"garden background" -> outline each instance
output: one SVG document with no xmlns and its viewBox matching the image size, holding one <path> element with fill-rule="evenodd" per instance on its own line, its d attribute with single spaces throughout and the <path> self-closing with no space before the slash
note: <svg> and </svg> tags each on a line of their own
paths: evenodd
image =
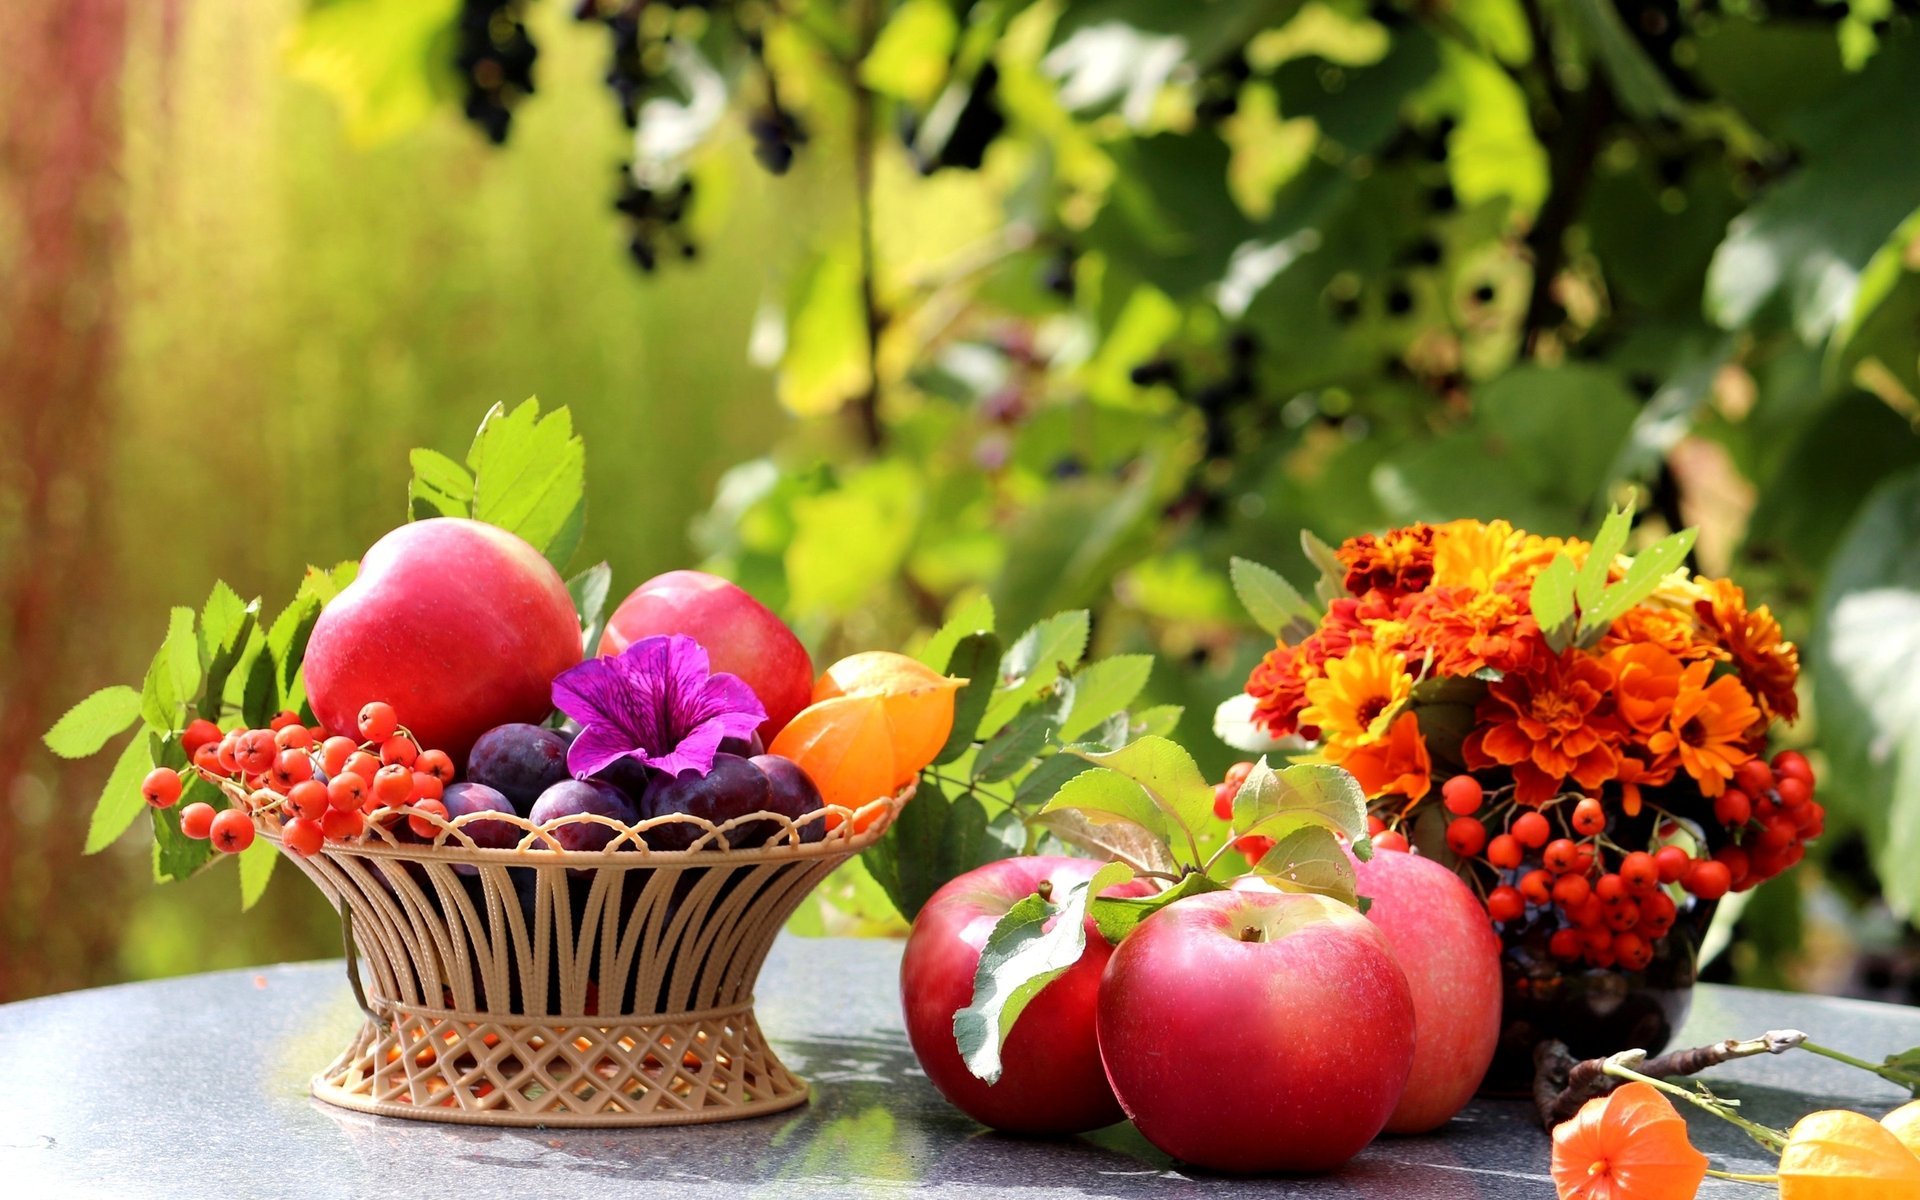
<svg viewBox="0 0 1920 1200">
<path fill-rule="evenodd" d="M 822 661 L 851 645 L 911 644 L 955 605 L 990 596 L 1006 632 L 1062 607 L 1091 607 L 1098 651 L 1158 654 L 1148 697 L 1186 707 L 1179 736 L 1214 773 L 1237 756 L 1211 737 L 1210 714 L 1269 644 L 1233 601 L 1225 563 L 1238 553 L 1299 573 L 1302 528 L 1331 540 L 1403 520 L 1502 516 L 1542 533 L 1587 533 L 1612 501 L 1639 501 L 1642 539 L 1696 524 L 1698 569 L 1735 575 L 1803 647 L 1803 722 L 1834 818 L 1812 861 L 1752 893 L 1709 977 L 1920 1001 L 1920 426 L 1920 26 L 1911 0 L 1449 0 L 679 2 L 388 0 L 15 0 L 0 89 L 0 1000 L 120 980 L 337 953 L 340 929 L 322 900 L 283 871 L 245 920 L 231 869 L 157 889 L 137 838 L 86 856 L 87 816 L 111 764 L 57 760 L 38 738 L 67 705 L 101 684 L 138 679 L 171 605 L 198 603 L 213 576 L 282 604 L 305 566 L 352 558 L 403 516 L 410 446 L 458 452 L 487 407 L 532 395 L 569 408 L 588 445 L 585 562 L 611 561 L 617 590 L 695 561 L 738 579 L 793 621 Z M 810 931 L 897 931 L 881 892 L 853 870 L 802 921 Z"/>
</svg>

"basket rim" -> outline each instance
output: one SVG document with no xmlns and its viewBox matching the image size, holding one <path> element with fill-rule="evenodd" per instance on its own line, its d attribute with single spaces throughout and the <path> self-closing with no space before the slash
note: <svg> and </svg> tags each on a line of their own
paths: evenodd
<svg viewBox="0 0 1920 1200">
<path fill-rule="evenodd" d="M 591 814 L 578 814 L 537 825 L 516 814 L 471 813 L 449 821 L 409 805 L 392 807 L 394 815 L 422 817 L 441 827 L 433 842 L 401 842 L 388 830 L 370 821 L 358 839 L 326 842 L 320 855 L 384 858 L 411 862 L 568 869 L 678 867 L 779 863 L 852 856 L 881 838 L 916 790 L 916 780 L 889 797 L 881 797 L 853 809 L 831 804 L 796 821 L 780 813 L 751 812 L 718 824 L 686 814 L 667 814 L 629 825 Z M 593 851 L 566 850 L 554 844 L 550 832 L 565 825 L 591 823 L 614 828 L 619 835 L 611 848 Z M 459 827 L 475 821 L 496 821 L 528 830 L 519 847 L 500 849 L 480 848 Z M 644 844 L 645 831 L 670 824 L 691 824 L 704 831 L 694 849 L 658 850 Z M 725 842 L 727 829 L 767 820 L 784 826 L 764 845 L 736 848 Z M 836 815 L 840 823 L 817 842 L 797 841 L 802 825 Z M 259 834 L 283 850 L 278 819 L 257 815 L 254 823 Z"/>
</svg>

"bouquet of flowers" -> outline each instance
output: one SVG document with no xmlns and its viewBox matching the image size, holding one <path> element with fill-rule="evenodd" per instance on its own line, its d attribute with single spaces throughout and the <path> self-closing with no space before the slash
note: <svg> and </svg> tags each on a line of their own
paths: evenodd
<svg viewBox="0 0 1920 1200">
<path fill-rule="evenodd" d="M 1222 714 L 1222 735 L 1249 749 L 1283 748 L 1350 770 L 1367 794 L 1376 849 L 1409 848 L 1449 861 L 1482 893 L 1490 916 L 1510 943 L 1523 930 L 1561 962 L 1644 970 L 1691 896 L 1707 902 L 1756 885 L 1798 862 L 1825 821 L 1807 759 L 1794 750 L 1763 758 L 1773 724 L 1797 717 L 1798 653 L 1766 606 L 1750 607 L 1740 586 L 1683 569 L 1693 532 L 1674 534 L 1628 557 L 1631 512 L 1615 511 L 1592 541 L 1540 537 L 1497 520 L 1418 524 L 1351 538 L 1335 549 L 1308 537 L 1308 555 L 1322 569 L 1316 605 L 1266 567 L 1236 559 L 1233 582 L 1248 607 L 1278 639 Z"/>
</svg>

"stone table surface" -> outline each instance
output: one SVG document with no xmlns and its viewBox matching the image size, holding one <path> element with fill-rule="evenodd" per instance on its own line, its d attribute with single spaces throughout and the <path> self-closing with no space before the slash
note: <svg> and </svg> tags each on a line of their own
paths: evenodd
<svg viewBox="0 0 1920 1200">
<path fill-rule="evenodd" d="M 1547 1141 L 1519 1101 L 1477 1100 L 1437 1136 L 1380 1140 L 1337 1174 L 1313 1178 L 1225 1179 L 1182 1169 L 1123 1125 L 1078 1139 L 1033 1142 L 988 1133 L 945 1104 L 918 1069 L 902 1032 L 896 981 L 900 942 L 781 938 L 760 982 L 758 1012 L 784 1060 L 814 1084 L 812 1103 L 787 1114 L 703 1127 L 613 1131 L 478 1128 L 369 1117 L 325 1106 L 307 1095 L 308 1078 L 344 1044 L 360 1020 L 338 961 L 279 966 L 99 989 L 0 1006 L 0 1195 L 11 1197 L 541 1197 L 891 1196 L 908 1193 L 941 1197 L 1277 1197 L 1485 1200 L 1551 1197 Z M 1920 1042 L 1920 1010 L 1707 985 L 1699 990 L 1683 1045 L 1789 1027 L 1871 1060 Z M 1711 1077 L 1759 1120 L 1782 1127 L 1813 1108 L 1852 1104 L 1878 1116 L 1905 1097 L 1899 1089 L 1819 1057 L 1795 1054 L 1720 1067 Z M 1733 1129 L 1702 1114 L 1692 1121 L 1696 1141 L 1723 1169 L 1764 1170 L 1771 1166 Z M 1756 1196 L 1757 1188 L 1709 1180 L 1701 1196 Z"/>
</svg>

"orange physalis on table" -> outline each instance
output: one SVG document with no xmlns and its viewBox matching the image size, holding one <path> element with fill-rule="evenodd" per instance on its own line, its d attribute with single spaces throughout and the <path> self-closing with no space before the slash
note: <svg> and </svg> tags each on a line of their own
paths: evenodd
<svg viewBox="0 0 1920 1200">
<path fill-rule="evenodd" d="M 1825 1110 L 1805 1116 L 1793 1127 L 1777 1170 L 1781 1200 L 1909 1200 L 1920 1195 L 1920 1159 L 1886 1126 L 1862 1114 L 1846 1110 Z"/>
<path fill-rule="evenodd" d="M 1709 1159 L 1691 1145 L 1685 1120 L 1659 1091 L 1645 1083 L 1629 1082 L 1607 1095 L 1588 1101 L 1573 1118 L 1554 1129 L 1551 1172 L 1560 1200 L 1692 1200 L 1706 1174 Z"/>
</svg>

